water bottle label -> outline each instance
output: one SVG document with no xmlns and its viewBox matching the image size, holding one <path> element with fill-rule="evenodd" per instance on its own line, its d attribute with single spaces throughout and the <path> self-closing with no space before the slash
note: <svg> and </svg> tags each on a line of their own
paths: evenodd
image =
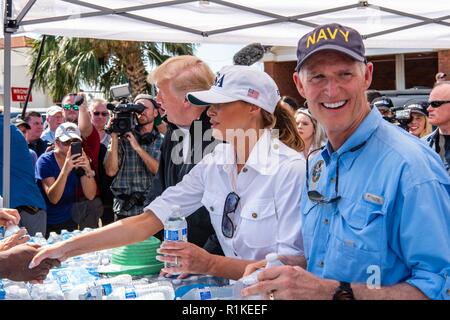
<svg viewBox="0 0 450 320">
<path fill-rule="evenodd" d="M 112 293 L 112 285 L 110 284 L 106 284 L 102 285 L 102 286 L 104 293 L 104 295 L 108 296 L 109 295 Z"/>
<path fill-rule="evenodd" d="M 68 277 L 64 274 L 60 274 L 62 275 L 58 275 L 57 280 L 57 282 L 61 285 L 67 284 L 68 282 Z"/>
<path fill-rule="evenodd" d="M 211 291 L 207 290 L 208 291 L 201 291 L 199 292 L 200 296 L 200 300 L 211 300 L 212 298 Z"/>
<path fill-rule="evenodd" d="M 133 299 L 137 298 L 137 295 L 135 291 L 133 290 L 128 290 L 130 291 L 126 291 L 125 294 L 125 298 L 128 299 Z"/>
<path fill-rule="evenodd" d="M 182 228 L 184 229 L 168 230 L 164 230 L 164 239 L 167 241 L 187 241 L 187 228 Z"/>
</svg>

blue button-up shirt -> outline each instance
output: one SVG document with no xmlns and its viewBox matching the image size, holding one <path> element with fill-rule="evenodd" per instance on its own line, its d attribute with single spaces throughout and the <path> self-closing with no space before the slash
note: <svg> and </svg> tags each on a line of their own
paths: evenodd
<svg viewBox="0 0 450 320">
<path fill-rule="evenodd" d="M 335 153 L 329 145 L 309 162 L 309 190 L 317 190 L 327 199 L 340 196 L 338 201 L 331 203 L 315 203 L 308 199 L 306 187 L 303 193 L 301 204 L 303 219 L 303 235 L 305 255 L 309 271 L 322 278 L 372 285 L 392 285 L 406 281 L 420 290 L 431 299 L 448 299 L 450 294 L 450 180 L 437 154 L 416 138 L 383 120 L 377 109 L 373 109 L 358 128 Z M 337 164 L 338 168 L 338 195 L 335 190 Z"/>
</svg>

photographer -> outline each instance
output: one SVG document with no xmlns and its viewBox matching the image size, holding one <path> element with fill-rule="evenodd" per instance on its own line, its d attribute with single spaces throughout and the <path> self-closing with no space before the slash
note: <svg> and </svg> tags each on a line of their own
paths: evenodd
<svg viewBox="0 0 450 320">
<path fill-rule="evenodd" d="M 384 120 L 385 120 L 391 123 L 395 123 L 395 120 L 394 115 L 391 110 L 394 106 L 392 100 L 389 98 L 385 96 L 381 96 L 376 98 L 371 102 L 371 107 L 376 107 L 382 116 Z"/>
<path fill-rule="evenodd" d="M 154 181 L 154 176 L 158 170 L 159 165 L 160 149 L 163 138 L 154 125 L 154 121 L 158 114 L 156 109 L 157 103 L 150 95 L 140 94 L 135 98 L 134 104 L 145 106 L 141 114 L 136 111 L 132 112 L 128 111 L 120 105 L 122 111 L 113 111 L 114 116 L 108 129 L 111 133 L 112 138 L 110 146 L 106 156 L 105 164 L 106 174 L 109 176 L 117 175 L 112 182 L 111 189 L 114 195 L 114 203 L 113 208 L 118 220 L 119 219 L 139 214 L 143 212 L 143 208 L 153 200 L 151 189 Z M 124 122 L 118 123 L 127 119 L 127 113 L 131 113 L 132 118 L 137 114 L 137 119 L 138 125 L 125 132 L 120 132 Z"/>
<path fill-rule="evenodd" d="M 71 212 L 76 200 L 76 191 L 78 186 L 81 186 L 83 194 L 87 199 L 91 200 L 95 197 L 97 186 L 94 177 L 94 172 L 91 167 L 87 156 L 82 148 L 78 155 L 73 152 L 72 148 L 73 142 L 81 142 L 80 131 L 76 125 L 72 123 L 63 123 L 57 129 L 55 133 L 55 150 L 44 154 L 38 159 L 36 166 L 36 176 L 38 183 L 47 205 L 47 237 L 52 230 L 58 233 L 63 229 L 72 230 L 77 229 L 78 225 L 73 221 Z"/>
</svg>

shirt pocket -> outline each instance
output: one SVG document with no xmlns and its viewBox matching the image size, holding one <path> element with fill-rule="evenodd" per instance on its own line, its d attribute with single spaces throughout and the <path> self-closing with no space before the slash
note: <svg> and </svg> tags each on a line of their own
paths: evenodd
<svg viewBox="0 0 450 320">
<path fill-rule="evenodd" d="M 204 192 L 201 202 L 208 211 L 210 215 L 211 223 L 214 228 L 220 228 L 216 230 L 221 230 L 221 224 L 223 212 L 224 201 L 224 197 L 221 197 L 219 194 L 211 192 Z"/>
<path fill-rule="evenodd" d="M 345 199 L 340 199 L 345 201 L 338 202 L 338 211 L 334 218 L 333 226 L 330 230 L 329 249 L 327 253 L 328 266 L 335 270 L 331 272 L 342 279 L 350 279 L 361 281 L 367 277 L 367 271 L 369 266 L 381 266 L 382 253 L 387 251 L 387 247 L 385 237 L 385 212 L 381 206 L 367 203 L 362 201 L 351 204 L 346 203 Z"/>
<path fill-rule="evenodd" d="M 278 228 L 278 219 L 274 200 L 272 199 L 261 199 L 244 205 L 241 211 L 241 224 L 239 228 L 240 238 L 241 236 L 243 241 L 249 248 L 264 248 L 266 247 L 271 249 L 276 248 Z"/>
<path fill-rule="evenodd" d="M 335 218 L 334 228 L 332 230 L 332 234 L 341 240 L 348 243 L 348 247 L 359 249 L 370 252 L 381 252 L 385 249 L 383 245 L 385 241 L 384 230 L 385 232 L 385 211 L 381 205 L 372 204 L 362 201 L 349 205 L 342 201 L 340 204 L 338 201 L 338 213 Z"/>
</svg>

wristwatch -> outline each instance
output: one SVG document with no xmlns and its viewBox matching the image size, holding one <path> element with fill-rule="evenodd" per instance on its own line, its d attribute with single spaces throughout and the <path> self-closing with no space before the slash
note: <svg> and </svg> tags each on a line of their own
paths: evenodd
<svg viewBox="0 0 450 320">
<path fill-rule="evenodd" d="M 355 299 L 352 288 L 351 289 L 351 284 L 347 282 L 340 282 L 339 286 L 337 287 L 333 296 L 333 300 L 355 300 Z"/>
</svg>

